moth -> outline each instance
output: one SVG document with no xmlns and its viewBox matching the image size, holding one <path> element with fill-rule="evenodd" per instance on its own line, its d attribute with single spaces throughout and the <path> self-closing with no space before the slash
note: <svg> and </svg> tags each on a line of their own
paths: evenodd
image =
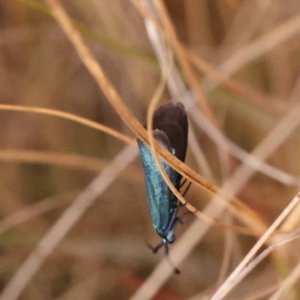
<svg viewBox="0 0 300 300">
<path fill-rule="evenodd" d="M 138 147 L 143 167 L 144 175 L 146 186 L 148 202 L 152 219 L 153 226 L 157 233 L 163 239 L 154 249 L 150 246 L 155 254 L 161 247 L 164 247 L 164 252 L 167 257 L 168 253 L 168 244 L 175 242 L 175 230 L 180 220 L 177 213 L 180 206 L 180 202 L 169 188 L 162 176 L 156 164 L 154 156 L 151 148 L 141 140 L 137 138 Z M 185 109 L 182 103 L 178 102 L 171 102 L 161 106 L 155 111 L 153 119 L 153 137 L 159 144 L 183 162 L 185 161 L 187 147 L 188 129 L 188 121 Z M 182 176 L 170 166 L 161 158 L 159 158 L 163 168 L 177 190 L 180 190 Z M 175 268 L 175 272 L 179 274 L 179 270 Z"/>
</svg>

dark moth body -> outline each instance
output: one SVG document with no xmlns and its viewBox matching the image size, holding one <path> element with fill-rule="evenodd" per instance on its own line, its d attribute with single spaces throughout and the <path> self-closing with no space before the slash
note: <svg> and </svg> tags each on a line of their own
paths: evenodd
<svg viewBox="0 0 300 300">
<path fill-rule="evenodd" d="M 178 222 L 177 212 L 179 204 L 178 200 L 169 188 L 157 167 L 151 148 L 141 140 L 137 139 L 138 144 L 143 167 L 147 191 L 148 201 L 154 229 L 162 237 L 163 241 L 154 250 L 155 253 L 161 246 L 165 245 L 165 253 L 168 252 L 167 244 L 172 243 L 175 239 L 174 231 Z M 188 131 L 188 125 L 187 116 L 183 104 L 179 102 L 176 103 L 172 102 L 158 108 L 154 114 L 153 123 L 153 135 L 156 141 L 180 160 L 184 162 L 186 154 Z M 163 168 L 178 191 L 180 187 L 181 175 L 167 164 L 164 160 L 160 158 Z"/>
</svg>

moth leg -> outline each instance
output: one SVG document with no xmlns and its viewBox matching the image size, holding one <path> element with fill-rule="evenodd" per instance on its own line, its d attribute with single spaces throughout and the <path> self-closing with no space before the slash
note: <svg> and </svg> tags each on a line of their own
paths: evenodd
<svg viewBox="0 0 300 300">
<path fill-rule="evenodd" d="M 169 223 L 169 225 L 165 232 L 166 234 L 175 226 L 178 221 L 178 219 L 177 214 L 180 207 L 177 206 L 177 207 L 173 213 L 172 217 Z"/>
<path fill-rule="evenodd" d="M 184 224 L 183 223 L 181 220 L 181 219 L 187 212 L 185 213 L 180 217 L 177 216 L 178 213 L 181 208 L 182 207 L 186 205 L 182 204 L 179 200 L 176 208 L 175 211 L 174 211 L 168 227 L 166 230 L 166 232 L 169 232 L 176 224 L 178 221 L 180 224 Z"/>
<path fill-rule="evenodd" d="M 184 186 L 187 180 L 186 178 L 180 183 L 179 188 L 180 189 Z"/>
<path fill-rule="evenodd" d="M 185 224 L 184 223 L 182 220 L 185 215 L 189 214 L 193 214 L 194 213 L 190 211 L 186 211 L 186 212 L 182 214 L 183 215 L 176 217 L 178 218 L 178 222 L 181 224 Z"/>
<path fill-rule="evenodd" d="M 179 202 L 176 214 L 176 220 L 177 218 L 176 222 L 178 222 L 182 225 L 185 223 L 182 220 L 184 216 L 188 214 L 192 213 L 194 212 L 189 211 L 189 210 L 185 212 L 180 216 L 177 216 L 178 211 L 179 213 L 180 208 L 186 206 L 180 202 Z"/>
<path fill-rule="evenodd" d="M 192 183 L 190 181 L 182 194 L 183 198 L 185 196 L 189 189 Z M 183 207 L 181 206 L 186 206 L 187 204 L 186 200 L 185 203 L 183 203 L 179 201 L 179 202 L 178 206 Z M 180 186 L 180 188 L 185 184 L 186 180 L 186 178 Z"/>
<path fill-rule="evenodd" d="M 183 198 L 185 196 L 189 189 L 192 183 L 193 182 L 189 182 L 187 186 L 182 194 Z"/>
</svg>

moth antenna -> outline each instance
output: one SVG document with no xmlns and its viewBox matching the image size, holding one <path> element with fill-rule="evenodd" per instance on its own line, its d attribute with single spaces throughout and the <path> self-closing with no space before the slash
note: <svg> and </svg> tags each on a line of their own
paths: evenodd
<svg viewBox="0 0 300 300">
<path fill-rule="evenodd" d="M 169 263 L 173 269 L 173 272 L 178 275 L 179 273 L 180 275 L 180 270 L 175 266 L 170 257 L 169 254 L 168 244 L 167 241 L 163 241 L 164 245 L 164 254 Z"/>
<path fill-rule="evenodd" d="M 147 246 L 151 249 L 154 254 L 156 254 L 161 247 L 164 246 L 164 242 L 163 241 L 156 246 L 154 247 L 146 241 Z"/>
</svg>

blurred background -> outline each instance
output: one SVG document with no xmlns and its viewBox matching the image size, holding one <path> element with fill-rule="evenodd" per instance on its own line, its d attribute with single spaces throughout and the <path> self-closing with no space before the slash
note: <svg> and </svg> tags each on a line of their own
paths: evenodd
<svg viewBox="0 0 300 300">
<path fill-rule="evenodd" d="M 199 0 L 180 1 L 164 0 L 165 5 L 180 41 L 196 56 L 224 77 L 231 78 L 229 83 L 211 79 L 206 68 L 199 72 L 193 64 L 194 74 L 207 99 L 213 115 L 223 135 L 246 151 L 252 151 L 299 101 L 300 34 L 300 2 L 295 0 L 251 1 L 243 0 Z M 67 120 L 47 115 L 0 109 L 0 253 L 0 290 L 4 290 L 36 247 L 69 207 L 101 171 L 108 167 L 117 155 L 126 147 L 125 143 L 107 134 Z M 151 224 L 140 160 L 138 156 L 124 169 L 83 214 L 25 286 L 18 299 L 53 299 L 57 300 L 78 299 L 129 299 L 140 287 L 163 257 L 163 250 L 154 256 L 144 241 L 156 246 L 160 241 Z M 132 133 L 114 110 L 82 62 L 68 39 L 52 16 L 50 9 L 45 2 L 37 0 L 1 0 L 0 6 L 0 104 L 32 106 L 59 110 L 81 116 L 105 125 L 134 138 Z M 161 69 L 146 30 L 143 16 L 132 1 L 114 0 L 61 1 L 61 2 L 129 109 L 141 122 L 145 122 L 148 107 L 161 75 Z M 219 228 L 212 228 L 179 267 L 182 274 L 178 276 L 172 275 L 152 299 L 208 299 L 215 288 L 234 268 L 255 242 L 254 238 L 227 232 Z M 269 225 L 275 219 L 298 192 L 300 159 L 300 132 L 297 128 L 266 161 L 285 174 L 271 176 L 258 172 L 243 187 L 237 196 Z M 297 241 L 281 248 L 280 260 L 265 259 L 226 299 L 249 299 L 247 295 L 259 290 L 266 291 L 286 276 L 299 259 Z M 202 151 L 210 169 L 208 173 L 199 166 L 196 151 L 188 150 L 186 163 L 209 180 L 220 186 L 241 162 L 232 155 L 224 159 L 215 143 L 199 126 L 195 120 L 190 119 L 198 146 Z M 185 198 L 201 211 L 210 199 L 193 185 Z M 196 218 L 190 213 L 176 232 L 179 238 Z M 176 61 L 182 82 L 189 88 L 189 80 Z M 299 299 L 299 291 L 296 285 L 290 295 L 280 299 Z M 160 103 L 166 103 L 174 97 L 166 88 Z M 266 295 L 250 299 L 269 299 Z"/>
</svg>

